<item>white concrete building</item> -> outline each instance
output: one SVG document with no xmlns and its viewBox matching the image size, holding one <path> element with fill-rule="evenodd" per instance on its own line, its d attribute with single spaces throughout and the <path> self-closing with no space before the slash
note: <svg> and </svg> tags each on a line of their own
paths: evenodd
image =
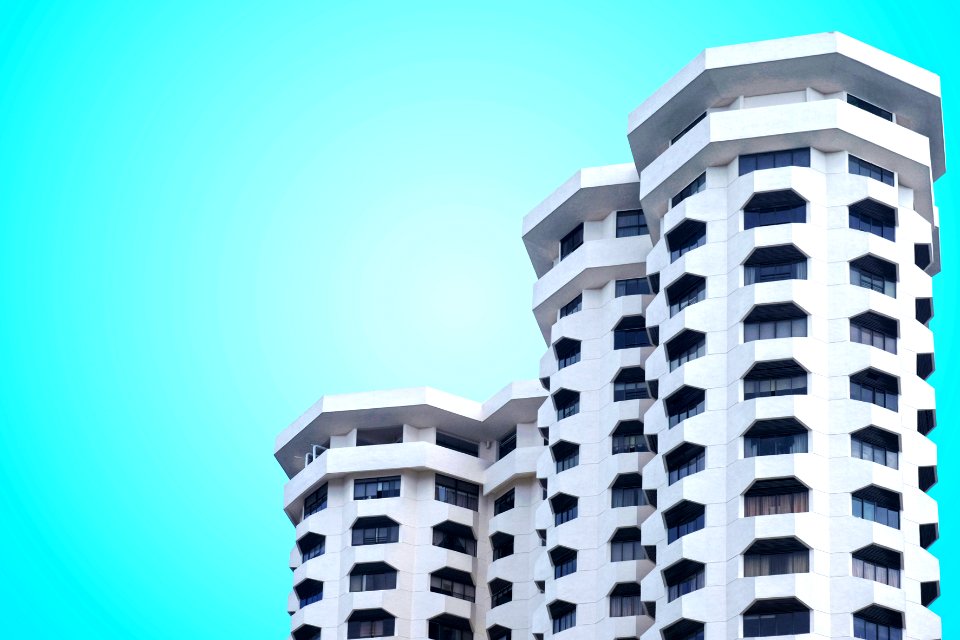
<svg viewBox="0 0 960 640">
<path fill-rule="evenodd" d="M 926 437 L 935 424 L 933 388 L 925 381 L 933 369 L 932 277 L 939 269 L 938 221 L 932 183 L 946 171 L 938 76 L 840 34 L 830 33 L 705 50 L 631 114 L 627 133 L 635 163 L 581 170 L 525 217 L 522 236 L 537 274 L 532 308 L 548 347 L 540 363 L 541 383 L 514 383 L 482 405 L 427 389 L 325 397 L 278 437 L 275 455 L 289 477 L 283 507 L 296 527 L 290 607 L 293 639 L 376 637 L 420 638 L 713 640 L 766 637 L 938 640 L 941 620 L 927 608 L 939 593 L 939 565 L 927 548 L 937 539 L 937 504 L 925 493 L 936 480 L 936 446 Z"/>
</svg>

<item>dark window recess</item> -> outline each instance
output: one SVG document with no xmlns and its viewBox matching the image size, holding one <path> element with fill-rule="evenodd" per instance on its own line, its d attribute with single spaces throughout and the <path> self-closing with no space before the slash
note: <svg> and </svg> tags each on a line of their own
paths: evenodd
<svg viewBox="0 0 960 640">
<path fill-rule="evenodd" d="M 538 482 L 541 488 L 542 495 L 542 499 L 545 500 L 547 499 L 548 489 L 548 478 L 538 478 Z"/>
<path fill-rule="evenodd" d="M 579 294 L 572 300 L 559 309 L 559 317 L 562 318 L 572 314 L 578 312 L 582 309 L 582 294 Z"/>
<path fill-rule="evenodd" d="M 668 419 L 668 423 L 671 428 L 686 419 L 703 413 L 705 409 L 705 391 L 702 389 L 684 386 L 668 398 L 666 400 L 664 404 Z"/>
<path fill-rule="evenodd" d="M 501 532 L 495 532 L 490 538 L 494 561 L 506 557 L 513 555 L 514 551 L 514 536 Z"/>
<path fill-rule="evenodd" d="M 704 191 L 706 187 L 706 174 L 704 172 L 673 197 L 671 201 L 671 206 L 676 207 L 683 201 L 691 196 Z"/>
<path fill-rule="evenodd" d="M 621 297 L 635 295 L 649 295 L 651 292 L 650 285 L 647 278 L 634 278 L 619 280 L 615 281 L 615 297 Z"/>
<path fill-rule="evenodd" d="M 850 280 L 851 284 L 878 292 L 892 297 L 896 297 L 897 270 L 896 265 L 871 255 L 867 255 L 850 262 Z"/>
<path fill-rule="evenodd" d="M 628 474 L 622 474 L 617 477 L 612 486 L 612 491 L 611 508 L 635 506 L 643 506 L 649 504 L 645 493 L 642 488 L 642 476 L 637 473 L 632 473 Z"/>
<path fill-rule="evenodd" d="M 579 445 L 565 441 L 559 441 L 551 447 L 551 452 L 555 462 L 556 473 L 559 473 L 565 470 L 575 467 L 579 464 Z"/>
<path fill-rule="evenodd" d="M 745 268 L 745 285 L 752 284 L 796 279 L 803 280 L 807 279 L 807 257 L 792 245 L 778 245 L 780 246 L 763 247 L 754 251 L 744 264 Z"/>
<path fill-rule="evenodd" d="M 390 476 L 388 477 L 358 479 L 354 481 L 354 500 L 378 499 L 382 498 L 399 497 L 400 493 L 400 476 Z"/>
<path fill-rule="evenodd" d="M 892 122 L 894 120 L 893 113 L 862 99 L 847 93 L 847 102 L 856 107 Z"/>
<path fill-rule="evenodd" d="M 323 555 L 325 552 L 325 536 L 311 532 L 306 534 L 297 541 L 297 547 L 301 554 L 301 562 L 305 562 L 313 558 Z"/>
<path fill-rule="evenodd" d="M 671 144 L 674 144 L 687 133 L 703 120 L 706 118 L 707 113 L 705 112 L 698 116 L 689 124 L 671 139 Z"/>
<path fill-rule="evenodd" d="M 850 399 L 868 402 L 894 411 L 898 411 L 898 393 L 899 383 L 898 378 L 871 368 L 857 373 L 850 376 Z"/>
<path fill-rule="evenodd" d="M 489 640 L 511 640 L 511 630 L 499 625 L 494 625 L 487 630 Z"/>
<path fill-rule="evenodd" d="M 498 460 L 503 458 L 516 449 L 517 443 L 517 435 L 516 428 L 506 434 L 498 440 Z"/>
<path fill-rule="evenodd" d="M 937 523 L 928 523 L 919 525 L 919 537 L 921 546 L 925 549 L 929 548 L 934 542 L 936 542 L 939 536 L 938 525 Z"/>
<path fill-rule="evenodd" d="M 354 610 L 348 618 L 348 639 L 393 636 L 395 629 L 395 617 L 383 609 Z"/>
<path fill-rule="evenodd" d="M 545 581 L 534 581 L 537 589 L 540 594 L 545 593 Z"/>
<path fill-rule="evenodd" d="M 855 551 L 852 555 L 852 576 L 874 581 L 898 588 L 901 586 L 901 577 L 902 557 L 900 553 L 874 544 Z"/>
<path fill-rule="evenodd" d="M 932 262 L 932 253 L 930 245 L 917 243 L 914 246 L 915 265 L 922 270 L 926 270 Z"/>
<path fill-rule="evenodd" d="M 647 386 L 649 393 L 650 397 L 654 399 L 659 399 L 659 380 L 655 379 L 647 381 Z"/>
<path fill-rule="evenodd" d="M 358 546 L 391 543 L 396 543 L 399 539 L 399 524 L 385 516 L 368 517 L 358 518 L 352 528 L 352 546 Z"/>
<path fill-rule="evenodd" d="M 744 208 L 744 229 L 793 223 L 806 223 L 806 201 L 792 190 L 777 191 L 761 193 L 754 195 Z"/>
<path fill-rule="evenodd" d="M 670 316 L 673 317 L 682 310 L 705 299 L 706 281 L 703 277 L 690 274 L 685 274 L 666 288 L 667 300 L 670 306 Z"/>
<path fill-rule="evenodd" d="M 475 602 L 475 585 L 469 573 L 451 568 L 445 567 L 431 573 L 430 591 L 470 602 Z"/>
<path fill-rule="evenodd" d="M 744 553 L 744 577 L 768 576 L 809 572 L 809 549 L 794 537 L 764 539 L 755 541 Z"/>
<path fill-rule="evenodd" d="M 321 640 L 321 628 L 310 625 L 304 625 L 293 631 L 292 636 L 293 640 Z"/>
<path fill-rule="evenodd" d="M 538 538 L 540 542 L 540 546 L 545 547 L 547 543 L 547 534 L 545 529 L 538 529 L 534 531 L 536 531 Z"/>
<path fill-rule="evenodd" d="M 568 338 L 563 338 L 554 345 L 554 349 L 558 365 L 558 370 L 564 368 L 580 361 L 581 355 L 581 341 Z"/>
<path fill-rule="evenodd" d="M 918 410 L 917 417 L 917 430 L 924 435 L 928 435 L 936 427 L 936 418 L 934 410 Z"/>
<path fill-rule="evenodd" d="M 446 521 L 433 527 L 433 538 L 432 545 L 476 557 L 477 553 L 477 546 L 476 539 L 471 528 L 461 524 L 450 521 Z"/>
<path fill-rule="evenodd" d="M 917 298 L 915 302 L 916 316 L 917 321 L 927 326 L 934 314 L 932 302 L 932 298 Z"/>
<path fill-rule="evenodd" d="M 757 480 L 744 494 L 744 511 L 745 517 L 749 517 L 807 512 L 809 508 L 809 489 L 794 478 Z"/>
<path fill-rule="evenodd" d="M 304 519 L 327 508 L 328 494 L 328 485 L 324 484 L 316 490 L 308 495 L 304 500 L 303 511 L 303 519 Z"/>
<path fill-rule="evenodd" d="M 903 616 L 901 612 L 877 605 L 871 605 L 853 614 L 854 638 L 869 640 L 902 640 L 903 632 Z"/>
<path fill-rule="evenodd" d="M 802 395 L 807 393 L 807 372 L 795 361 L 791 359 L 759 362 L 754 365 L 744 378 L 744 399 L 790 395 Z"/>
<path fill-rule="evenodd" d="M 551 603 L 548 608 L 552 622 L 552 633 L 556 634 L 573 627 L 576 626 L 576 604 L 558 600 Z"/>
<path fill-rule="evenodd" d="M 660 274 L 658 273 L 647 274 L 647 279 L 649 283 L 650 288 L 653 293 L 656 294 L 660 292 Z"/>
<path fill-rule="evenodd" d="M 918 485 L 922 491 L 926 492 L 936 484 L 938 480 L 937 468 L 935 464 L 930 466 L 922 466 L 918 468 Z"/>
<path fill-rule="evenodd" d="M 577 551 L 566 547 L 556 547 L 549 552 L 550 559 L 554 569 L 554 578 L 557 579 L 576 572 L 577 568 Z"/>
<path fill-rule="evenodd" d="M 863 176 L 877 180 L 892 186 L 894 185 L 894 173 L 888 170 L 871 163 L 852 155 L 849 155 L 849 162 L 848 166 L 850 174 Z"/>
<path fill-rule="evenodd" d="M 896 469 L 898 464 L 900 445 L 899 436 L 891 432 L 871 426 L 851 433 L 851 453 L 853 457 L 873 462 Z"/>
<path fill-rule="evenodd" d="M 791 166 L 810 167 L 810 148 L 799 148 L 786 150 L 757 153 L 753 154 L 741 155 L 738 162 L 740 176 L 746 175 L 754 171 Z"/>
<path fill-rule="evenodd" d="M 475 457 L 479 457 L 479 443 L 464 439 L 438 431 L 436 434 L 436 445 L 463 453 Z"/>
<path fill-rule="evenodd" d="M 363 563 L 355 565 L 350 574 L 350 592 L 358 592 L 395 589 L 397 581 L 397 570 L 388 564 L 381 562 L 373 562 L 371 563 Z"/>
<path fill-rule="evenodd" d="M 560 389 L 551 396 L 557 413 L 557 420 L 561 420 L 579 413 L 579 406 L 580 396 L 579 392 L 564 389 Z"/>
<path fill-rule="evenodd" d="M 493 580 L 488 584 L 491 600 L 491 609 L 512 601 L 512 583 L 508 581 L 499 578 Z"/>
<path fill-rule="evenodd" d="M 663 629 L 662 633 L 664 640 L 704 640 L 704 623 L 687 619 L 682 619 L 674 623 Z"/>
<path fill-rule="evenodd" d="M 428 640 L 473 640 L 473 634 L 471 625 L 469 620 L 447 613 L 443 613 L 433 618 L 428 621 Z"/>
<path fill-rule="evenodd" d="M 646 330 L 645 318 L 641 315 L 624 317 L 616 326 L 614 330 L 614 350 L 652 346 Z"/>
<path fill-rule="evenodd" d="M 672 371 L 678 368 L 687 362 L 701 357 L 706 354 L 706 338 L 704 333 L 690 330 L 685 330 L 667 343 L 666 348 L 670 369 Z"/>
<path fill-rule="evenodd" d="M 852 493 L 852 516 L 871 521 L 897 529 L 900 527 L 900 519 L 901 499 L 899 494 L 873 485 L 869 485 Z"/>
<path fill-rule="evenodd" d="M 443 475 L 437 474 L 435 478 L 435 499 L 438 501 L 472 510 L 478 512 L 478 505 L 480 489 L 479 485 Z"/>
<path fill-rule="evenodd" d="M 675 261 L 685 254 L 694 249 L 704 245 L 706 241 L 706 224 L 702 221 L 686 219 L 666 234 L 667 244 L 670 251 L 671 262 Z"/>
<path fill-rule="evenodd" d="M 611 562 L 632 561 L 649 559 L 647 555 L 644 547 L 641 543 L 641 533 L 639 527 L 625 527 L 617 530 L 611 540 Z"/>
<path fill-rule="evenodd" d="M 558 526 L 576 518 L 578 514 L 578 500 L 575 496 L 571 496 L 566 494 L 558 494 L 550 500 L 553 513 L 555 526 Z"/>
<path fill-rule="evenodd" d="M 667 528 L 668 544 L 686 535 L 703 529 L 705 525 L 705 510 L 704 505 L 687 501 L 682 501 L 664 513 L 664 520 Z"/>
<path fill-rule="evenodd" d="M 807 317 L 804 311 L 792 303 L 760 305 L 754 308 L 744 319 L 744 342 L 758 340 L 807 336 Z"/>
<path fill-rule="evenodd" d="M 705 447 L 685 442 L 664 456 L 668 474 L 668 485 L 672 485 L 683 478 L 705 470 Z"/>
<path fill-rule="evenodd" d="M 929 607 L 940 595 L 940 588 L 939 581 L 921 582 L 921 602 L 923 606 Z"/>
<path fill-rule="evenodd" d="M 507 511 L 512 510 L 515 506 L 515 489 L 513 487 L 494 501 L 494 515 L 498 515 Z"/>
<path fill-rule="evenodd" d="M 895 241 L 896 219 L 896 212 L 893 208 L 870 199 L 865 199 L 848 207 L 849 213 L 849 227 L 870 233 L 892 241 Z"/>
<path fill-rule="evenodd" d="M 934 360 L 934 355 L 931 353 L 918 353 L 916 357 L 916 370 L 918 377 L 924 380 L 928 379 L 935 369 Z"/>
<path fill-rule="evenodd" d="M 581 223 L 560 240 L 560 260 L 563 260 L 583 244 L 583 224 Z"/>
<path fill-rule="evenodd" d="M 670 602 L 684 595 L 703 588 L 705 584 L 705 577 L 704 564 L 686 559 L 683 559 L 667 568 L 663 572 L 663 577 L 668 589 L 667 601 Z"/>
<path fill-rule="evenodd" d="M 642 452 L 648 452 L 649 448 L 643 432 L 644 427 L 642 422 L 632 420 L 619 423 L 612 435 L 612 454 Z"/>
<path fill-rule="evenodd" d="M 743 630 L 745 638 L 805 634 L 810 632 L 810 610 L 798 600 L 791 598 L 779 598 L 775 599 L 759 600 L 743 612 Z"/>
<path fill-rule="evenodd" d="M 356 446 L 372 446 L 386 444 L 393 444 L 403 442 L 403 426 L 397 426 L 358 430 L 356 438 Z"/>
<path fill-rule="evenodd" d="M 612 591 L 609 598 L 610 606 L 610 617 L 622 617 L 648 615 L 641 598 L 641 592 L 639 583 L 631 582 L 633 583 L 618 583 Z"/>
<path fill-rule="evenodd" d="M 539 378 L 542 388 L 546 391 L 550 391 L 550 379 L 549 377 Z"/>
<path fill-rule="evenodd" d="M 648 228 L 643 211 L 637 210 L 618 211 L 616 221 L 616 237 L 629 237 L 649 234 Z"/>
<path fill-rule="evenodd" d="M 756 421 L 744 435 L 744 457 L 752 457 L 804 453 L 808 452 L 808 431 L 800 422 L 793 418 L 779 418 Z"/>
<path fill-rule="evenodd" d="M 312 579 L 306 579 L 295 586 L 294 590 L 298 598 L 300 609 L 311 604 L 322 600 L 323 596 L 323 583 Z"/>
<path fill-rule="evenodd" d="M 850 341 L 868 345 L 896 354 L 897 350 L 898 326 L 897 321 L 873 312 L 866 312 L 850 319 Z"/>
<path fill-rule="evenodd" d="M 645 380 L 645 373 L 643 367 L 632 367 L 621 370 L 614 380 L 614 401 L 621 401 L 641 399 L 646 399 L 650 397 Z"/>
</svg>

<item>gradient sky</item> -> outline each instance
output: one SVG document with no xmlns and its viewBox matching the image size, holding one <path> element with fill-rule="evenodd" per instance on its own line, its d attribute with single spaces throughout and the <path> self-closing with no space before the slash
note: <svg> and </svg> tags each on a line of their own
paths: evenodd
<svg viewBox="0 0 960 640">
<path fill-rule="evenodd" d="M 705 47 L 837 29 L 942 75 L 949 159 L 957 159 L 960 60 L 955 50 L 957 20 L 944 5 L 929 2 L 663 3 L 434 3 L 53 2 L 0 0 L 0 422 L 0 636 L 75 639 L 284 638 L 292 528 L 281 510 L 283 474 L 272 457 L 274 436 L 323 394 L 427 384 L 482 401 L 511 379 L 534 377 L 544 346 L 529 309 L 534 276 L 520 241 L 521 217 L 580 167 L 630 161 L 625 134 L 627 113 Z M 956 443 L 957 394 L 944 393 L 957 379 L 958 227 L 952 221 L 956 193 L 950 173 L 936 184 L 942 219 L 943 273 L 935 280 L 939 410 L 938 444 Z M 951 464 L 942 464 L 934 495 L 942 498 L 940 555 L 944 574 L 938 612 L 960 606 L 960 521 L 945 499 L 960 488 Z M 960 631 L 960 619 L 946 617 L 944 637 Z"/>
</svg>

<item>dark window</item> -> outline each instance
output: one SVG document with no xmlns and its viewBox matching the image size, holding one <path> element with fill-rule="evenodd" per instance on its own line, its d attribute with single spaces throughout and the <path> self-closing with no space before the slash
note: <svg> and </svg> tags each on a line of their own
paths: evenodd
<svg viewBox="0 0 960 640">
<path fill-rule="evenodd" d="M 564 389 L 559 389 L 553 396 L 553 400 L 557 414 L 557 420 L 561 420 L 579 413 L 579 407 L 580 393 Z"/>
<path fill-rule="evenodd" d="M 854 638 L 869 640 L 902 640 L 903 634 L 903 613 L 876 605 L 872 605 L 855 613 L 853 617 Z"/>
<path fill-rule="evenodd" d="M 304 562 L 324 554 L 325 552 L 325 536 L 314 533 L 308 533 L 297 541 L 297 547 L 301 554 L 301 561 Z"/>
<path fill-rule="evenodd" d="M 403 426 L 392 426 L 388 427 L 358 430 L 356 438 L 356 446 L 372 446 L 384 444 L 393 444 L 403 442 Z"/>
<path fill-rule="evenodd" d="M 868 177 L 882 182 L 889 185 L 894 185 L 894 173 L 890 171 L 852 155 L 849 155 L 849 173 Z"/>
<path fill-rule="evenodd" d="M 645 235 L 649 233 L 643 210 L 629 210 L 627 211 L 618 211 L 616 221 L 616 237 L 627 237 Z"/>
<path fill-rule="evenodd" d="M 435 500 L 475 511 L 479 510 L 478 506 L 480 487 L 475 484 L 454 478 L 437 474 L 435 481 Z"/>
<path fill-rule="evenodd" d="M 705 584 L 704 564 L 684 559 L 667 568 L 663 572 L 664 579 L 668 589 L 667 601 L 670 602 L 684 595 L 703 588 Z"/>
<path fill-rule="evenodd" d="M 891 353 L 897 353 L 897 344 L 898 330 L 897 321 L 872 312 L 866 312 L 850 319 L 850 341 L 877 347 Z"/>
<path fill-rule="evenodd" d="M 299 601 L 300 608 L 306 607 L 310 604 L 323 600 L 323 583 L 312 579 L 307 579 L 297 585 L 294 589 Z"/>
<path fill-rule="evenodd" d="M 934 313 L 932 303 L 932 298 L 917 298 L 915 302 L 915 314 L 917 321 L 926 326 L 927 326 Z"/>
<path fill-rule="evenodd" d="M 935 410 L 918 410 L 917 415 L 917 431 L 924 435 L 928 435 L 936 427 L 936 419 Z"/>
<path fill-rule="evenodd" d="M 649 295 L 651 291 L 649 283 L 646 278 L 629 278 L 631 279 L 617 280 L 615 283 L 615 297 L 621 297 L 635 295 Z"/>
<path fill-rule="evenodd" d="M 293 631 L 292 636 L 293 640 L 321 640 L 322 629 L 311 625 L 304 625 Z"/>
<path fill-rule="evenodd" d="M 701 221 L 686 219 L 679 224 L 672 230 L 666 234 L 667 244 L 670 251 L 671 262 L 675 261 L 685 254 L 694 249 L 704 245 L 706 241 L 706 224 Z"/>
<path fill-rule="evenodd" d="M 937 465 L 932 465 L 930 466 L 922 466 L 918 467 L 918 486 L 922 491 L 927 492 L 938 482 Z"/>
<path fill-rule="evenodd" d="M 514 536 L 501 532 L 495 532 L 490 538 L 493 557 L 494 561 L 513 555 L 514 551 Z"/>
<path fill-rule="evenodd" d="M 697 303 L 705 299 L 706 283 L 705 278 L 689 274 L 685 274 L 667 288 L 667 299 L 670 306 L 670 315 L 672 317 L 687 307 Z"/>
<path fill-rule="evenodd" d="M 851 453 L 853 457 L 873 462 L 896 469 L 898 468 L 899 448 L 899 437 L 893 433 L 871 426 L 851 434 Z"/>
<path fill-rule="evenodd" d="M 622 421 L 613 432 L 612 454 L 640 452 L 648 452 L 649 448 L 643 433 L 643 423 L 638 421 Z"/>
<path fill-rule="evenodd" d="M 669 427 L 675 426 L 684 420 L 703 413 L 705 409 L 705 393 L 703 389 L 685 386 L 666 399 L 665 404 Z"/>
<path fill-rule="evenodd" d="M 489 582 L 489 586 L 491 601 L 491 609 L 512 601 L 512 583 L 508 581 L 499 578 Z"/>
<path fill-rule="evenodd" d="M 676 207 L 683 201 L 689 197 L 706 189 L 706 174 L 704 172 L 672 198 L 671 205 L 672 207 Z"/>
<path fill-rule="evenodd" d="M 303 519 L 304 519 L 327 508 L 328 485 L 325 484 L 310 494 L 304 499 L 303 512 Z"/>
<path fill-rule="evenodd" d="M 560 260 L 563 260 L 583 244 L 583 224 L 581 223 L 563 238 L 560 240 Z"/>
<path fill-rule="evenodd" d="M 807 316 L 800 308 L 791 303 L 782 303 L 756 306 L 744 320 L 744 341 L 747 342 L 756 340 L 807 336 Z"/>
<path fill-rule="evenodd" d="M 744 208 L 744 229 L 783 224 L 806 222 L 806 201 L 791 190 L 760 193 L 754 195 Z"/>
<path fill-rule="evenodd" d="M 705 470 L 705 447 L 684 443 L 664 456 L 668 472 L 668 485 L 672 485 L 683 478 L 701 471 Z"/>
<path fill-rule="evenodd" d="M 614 401 L 622 401 L 640 399 L 645 399 L 650 397 L 645 380 L 645 373 L 642 367 L 632 367 L 621 370 L 614 381 Z"/>
<path fill-rule="evenodd" d="M 548 486 L 548 482 L 547 478 L 539 478 L 538 483 L 540 484 L 542 495 L 542 499 L 545 500 L 547 499 Z"/>
<path fill-rule="evenodd" d="M 896 298 L 896 288 L 897 274 L 896 265 L 870 255 L 866 255 L 850 262 L 851 284 L 872 290 Z"/>
<path fill-rule="evenodd" d="M 499 439 L 498 444 L 498 460 L 503 458 L 516 449 L 517 441 L 517 435 L 516 428 Z"/>
<path fill-rule="evenodd" d="M 611 562 L 644 560 L 649 559 L 641 542 L 641 533 L 639 528 L 635 527 L 625 527 L 617 530 L 611 540 Z"/>
<path fill-rule="evenodd" d="M 579 446 L 570 442 L 560 441 L 551 447 L 551 451 L 555 462 L 556 472 L 559 473 L 563 471 L 577 466 L 579 462 Z"/>
<path fill-rule="evenodd" d="M 581 355 L 581 341 L 567 338 L 563 338 L 554 345 L 554 348 L 558 364 L 558 370 L 564 368 L 580 361 Z"/>
<path fill-rule="evenodd" d="M 793 360 L 776 360 L 756 363 L 744 378 L 744 399 L 748 400 L 753 398 L 803 394 L 807 394 L 807 372 Z"/>
<path fill-rule="evenodd" d="M 469 620 L 452 615 L 444 613 L 428 621 L 428 636 L 429 640 L 473 640 L 473 635 Z"/>
<path fill-rule="evenodd" d="M 354 524 L 352 530 L 352 546 L 358 546 L 399 542 L 399 524 L 389 518 L 382 516 L 359 518 Z"/>
<path fill-rule="evenodd" d="M 893 113 L 864 100 L 856 97 L 850 94 L 847 94 L 847 102 L 852 105 L 889 121 L 893 122 Z"/>
<path fill-rule="evenodd" d="M 745 285 L 795 279 L 807 279 L 807 257 L 792 245 L 781 245 L 779 246 L 765 247 L 755 250 L 745 263 Z"/>
<path fill-rule="evenodd" d="M 872 369 L 867 369 L 850 376 L 850 389 L 851 399 L 868 402 L 894 411 L 898 411 L 898 379 L 885 373 Z"/>
<path fill-rule="evenodd" d="M 926 380 L 935 371 L 933 353 L 918 353 L 916 357 L 917 359 L 917 363 L 916 368 L 917 376 L 924 380 Z"/>
<path fill-rule="evenodd" d="M 642 477 L 637 473 L 630 473 L 628 474 L 622 474 L 617 477 L 612 486 L 612 495 L 611 508 L 648 505 L 646 496 L 642 489 Z"/>
<path fill-rule="evenodd" d="M 687 362 L 703 356 L 707 353 L 705 349 L 706 343 L 705 334 L 698 332 L 689 330 L 685 330 L 667 343 L 666 349 L 671 372 Z"/>
<path fill-rule="evenodd" d="M 355 610 L 348 619 L 348 639 L 393 636 L 395 628 L 395 617 L 382 609 Z"/>
<path fill-rule="evenodd" d="M 582 309 L 582 294 L 579 294 L 571 301 L 559 309 L 559 317 L 562 318 L 572 314 L 578 312 Z"/>
<path fill-rule="evenodd" d="M 687 501 L 684 501 L 665 512 L 664 518 L 667 529 L 668 544 L 686 535 L 703 529 L 705 525 L 705 510 L 703 505 Z"/>
<path fill-rule="evenodd" d="M 757 421 L 744 435 L 744 457 L 752 457 L 804 453 L 808 452 L 808 435 L 807 430 L 803 425 L 793 418 L 780 418 Z"/>
<path fill-rule="evenodd" d="M 537 536 L 540 542 L 540 546 L 545 547 L 547 543 L 547 533 L 545 529 L 536 529 Z"/>
<path fill-rule="evenodd" d="M 755 541 L 744 553 L 744 577 L 752 577 L 804 573 L 809 572 L 809 550 L 795 538 L 774 538 Z"/>
<path fill-rule="evenodd" d="M 852 576 L 874 581 L 898 588 L 901 586 L 900 573 L 902 562 L 901 553 L 875 545 L 871 545 L 854 552 L 852 556 Z"/>
<path fill-rule="evenodd" d="M 871 485 L 852 493 L 852 512 L 854 517 L 875 522 L 897 529 L 900 525 L 900 510 L 901 506 L 900 495 L 882 488 Z"/>
<path fill-rule="evenodd" d="M 798 601 L 792 598 L 783 598 L 779 599 L 760 600 L 756 602 L 744 612 L 743 617 L 744 637 L 749 638 L 758 637 L 805 634 L 810 632 L 810 613 L 808 608 Z"/>
<path fill-rule="evenodd" d="M 623 318 L 614 329 L 614 350 L 652 346 L 646 330 L 645 317 L 638 315 Z"/>
<path fill-rule="evenodd" d="M 849 227 L 855 229 L 871 233 L 889 240 L 895 241 L 896 213 L 894 209 L 890 207 L 869 199 L 867 199 L 849 206 Z"/>
<path fill-rule="evenodd" d="M 552 622 L 552 633 L 557 634 L 576 625 L 576 605 L 574 604 L 562 601 L 555 601 L 548 606 Z"/>
<path fill-rule="evenodd" d="M 609 599 L 610 603 L 610 617 L 622 617 L 648 615 L 641 599 L 640 586 L 638 583 L 618 583 L 611 592 Z"/>
<path fill-rule="evenodd" d="M 810 148 L 799 148 L 786 150 L 766 152 L 743 155 L 739 156 L 739 175 L 742 176 L 758 170 L 791 166 L 810 167 Z"/>
<path fill-rule="evenodd" d="M 498 515 L 514 508 L 515 506 L 515 489 L 512 488 L 494 501 L 494 515 Z"/>
<path fill-rule="evenodd" d="M 495 625 L 487 630 L 489 640 L 511 640 L 511 630 L 499 625 Z"/>
<path fill-rule="evenodd" d="M 436 434 L 436 445 L 470 455 L 474 457 L 479 457 L 479 447 L 478 443 L 460 438 L 444 433 L 438 431 Z"/>
<path fill-rule="evenodd" d="M 475 602 L 475 588 L 474 583 L 469 573 L 446 567 L 431 573 L 430 591 L 470 602 Z"/>
<path fill-rule="evenodd" d="M 698 116 L 689 124 L 682 130 L 671 139 L 671 144 L 674 144 L 682 137 L 703 120 L 704 120 L 707 114 L 706 111 Z"/>
<path fill-rule="evenodd" d="M 477 553 L 476 539 L 471 529 L 467 526 L 449 521 L 436 525 L 433 529 L 433 545 L 450 550 L 476 557 Z"/>
<path fill-rule="evenodd" d="M 663 629 L 663 636 L 664 640 L 704 640 L 704 623 L 686 619 L 682 619 Z"/>
<path fill-rule="evenodd" d="M 749 517 L 807 512 L 809 508 L 809 490 L 794 478 L 779 478 L 781 479 L 757 480 L 745 494 L 744 507 L 745 517 Z"/>
<path fill-rule="evenodd" d="M 926 270 L 932 263 L 932 247 L 928 244 L 915 243 L 914 248 L 914 255 L 915 265 L 922 270 Z"/>
<path fill-rule="evenodd" d="M 578 498 L 565 494 L 558 494 L 551 499 L 551 504 L 554 515 L 555 527 L 576 518 L 578 514 Z"/>
<path fill-rule="evenodd" d="M 354 500 L 378 499 L 382 498 L 399 497 L 400 493 L 400 476 L 390 476 L 388 477 L 358 479 L 354 481 Z"/>
<path fill-rule="evenodd" d="M 357 592 L 396 589 L 397 577 L 397 570 L 385 563 L 379 562 L 356 564 L 350 574 L 350 592 Z"/>
</svg>

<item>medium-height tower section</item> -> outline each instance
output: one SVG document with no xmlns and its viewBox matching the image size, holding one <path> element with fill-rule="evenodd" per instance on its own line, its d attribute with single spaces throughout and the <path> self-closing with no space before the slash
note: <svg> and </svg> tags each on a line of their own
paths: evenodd
<svg viewBox="0 0 960 640">
<path fill-rule="evenodd" d="M 935 401 L 928 379 L 933 370 L 932 277 L 939 269 L 939 230 L 932 183 L 946 171 L 938 76 L 838 33 L 830 33 L 705 50 L 629 116 L 628 137 L 634 163 L 581 170 L 523 219 L 523 238 L 536 273 L 532 309 L 548 348 L 540 363 L 540 382 L 514 383 L 482 405 L 427 389 L 326 397 L 278 437 L 275 455 L 289 476 L 283 507 L 296 528 L 290 608 L 293 639 L 348 638 L 696 640 L 790 637 L 816 639 L 939 640 L 941 621 L 928 607 L 939 594 L 939 565 L 927 549 L 938 537 L 937 505 L 926 493 L 936 481 Z"/>
</svg>

